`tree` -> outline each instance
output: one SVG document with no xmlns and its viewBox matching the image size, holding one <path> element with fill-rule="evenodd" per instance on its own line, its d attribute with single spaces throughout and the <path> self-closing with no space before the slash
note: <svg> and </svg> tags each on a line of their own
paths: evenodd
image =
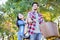
<svg viewBox="0 0 60 40">
<path fill-rule="evenodd" d="M 30 11 L 32 6 L 31 6 L 34 1 L 39 3 L 40 7 L 39 5 L 39 10 L 37 11 L 41 12 L 44 17 L 45 20 L 48 21 L 55 21 L 53 20 L 57 18 L 56 17 L 60 16 L 60 0 L 8 0 L 4 6 L 3 4 L 0 8 L 0 11 L 4 12 L 4 13 L 0 15 L 1 20 L 0 18 L 0 26 L 1 24 L 0 28 L 1 26 L 3 30 L 2 31 L 4 30 L 7 34 L 8 31 L 8 35 L 10 33 L 14 34 L 12 33 L 15 33 L 18 29 L 16 25 L 17 15 L 18 13 L 22 13 L 26 19 L 27 12 Z M 47 17 L 47 15 L 48 15 L 48 16 Z M 10 26 L 9 27 L 9 25 L 10 25 Z"/>
</svg>

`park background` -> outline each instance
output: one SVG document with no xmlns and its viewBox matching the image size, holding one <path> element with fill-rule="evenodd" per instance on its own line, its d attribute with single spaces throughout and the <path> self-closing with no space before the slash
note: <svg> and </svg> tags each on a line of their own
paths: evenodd
<svg viewBox="0 0 60 40">
<path fill-rule="evenodd" d="M 59 28 L 59 25 L 60 25 L 58 20 L 60 20 L 59 17 L 60 17 L 60 0 L 0 0 L 0 38 L 2 38 L 3 40 L 7 40 L 8 39 L 8 40 L 17 40 L 17 31 L 18 31 L 18 27 L 16 26 L 17 15 L 18 13 L 22 13 L 24 16 L 25 19 L 27 17 L 27 14 L 31 9 L 32 6 L 31 6 L 33 2 L 38 2 L 39 3 L 39 9 L 38 10 L 39 12 L 42 13 L 43 16 L 44 17 L 44 19 L 46 22 L 56 22 Z M 5 38 L 5 37 L 7 37 Z M 8 38 L 6 39 L 6 38 Z"/>
</svg>

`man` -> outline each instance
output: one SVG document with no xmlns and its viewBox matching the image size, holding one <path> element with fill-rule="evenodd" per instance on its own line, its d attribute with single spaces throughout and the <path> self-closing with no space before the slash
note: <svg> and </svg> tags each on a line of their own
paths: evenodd
<svg viewBox="0 0 60 40">
<path fill-rule="evenodd" d="M 29 31 L 28 31 L 30 35 L 30 40 L 41 40 L 42 34 L 40 30 L 40 29 L 39 25 L 43 22 L 43 18 L 41 14 L 37 12 L 39 11 L 37 11 L 39 7 L 39 6 L 37 2 L 33 2 L 32 7 L 32 11 L 28 12 L 27 20 L 28 24 Z"/>
</svg>

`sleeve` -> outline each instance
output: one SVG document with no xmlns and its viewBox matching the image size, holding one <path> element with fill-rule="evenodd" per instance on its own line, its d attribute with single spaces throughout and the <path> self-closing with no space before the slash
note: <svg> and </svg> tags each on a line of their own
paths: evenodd
<svg viewBox="0 0 60 40">
<path fill-rule="evenodd" d="M 20 24 L 20 26 L 25 24 L 25 22 L 24 21 L 20 21 L 19 19 L 18 24 L 19 26 Z"/>
<path fill-rule="evenodd" d="M 27 18 L 30 18 L 30 13 L 28 13 Z"/>
<path fill-rule="evenodd" d="M 28 13 L 27 18 L 26 22 L 27 20 L 27 23 L 32 23 L 32 21 L 30 13 Z"/>
<path fill-rule="evenodd" d="M 45 22 L 43 17 L 44 16 L 40 15 L 39 22 L 40 25 L 41 23 Z"/>
<path fill-rule="evenodd" d="M 20 21 L 18 21 L 18 25 L 21 25 L 22 22 Z"/>
</svg>

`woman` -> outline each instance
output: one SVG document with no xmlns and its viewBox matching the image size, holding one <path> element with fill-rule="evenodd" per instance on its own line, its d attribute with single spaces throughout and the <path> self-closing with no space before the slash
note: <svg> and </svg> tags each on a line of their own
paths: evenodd
<svg viewBox="0 0 60 40">
<path fill-rule="evenodd" d="M 22 14 L 18 14 L 17 19 L 17 25 L 19 30 L 18 31 L 18 40 L 22 40 L 24 37 L 24 30 L 25 26 L 24 17 Z"/>
</svg>

